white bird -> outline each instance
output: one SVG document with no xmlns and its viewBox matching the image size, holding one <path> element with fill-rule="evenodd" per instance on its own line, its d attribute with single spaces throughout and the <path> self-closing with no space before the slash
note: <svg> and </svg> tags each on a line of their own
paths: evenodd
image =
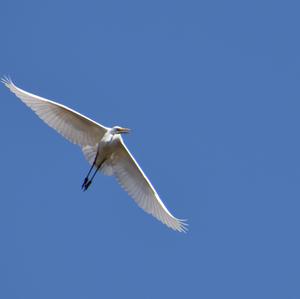
<svg viewBox="0 0 300 299">
<path fill-rule="evenodd" d="M 88 189 L 94 178 L 98 170 L 107 175 L 114 175 L 120 184 L 143 210 L 149 213 L 172 229 L 180 232 L 184 232 L 188 229 L 185 220 L 175 218 L 168 210 L 161 200 L 158 194 L 129 151 L 122 139 L 121 134 L 128 133 L 130 129 L 117 126 L 110 128 L 104 126 L 65 106 L 55 102 L 38 96 L 25 91 L 15 85 L 10 78 L 4 77 L 1 81 L 19 98 L 29 107 L 47 124 L 54 129 L 71 142 L 80 146 L 91 167 L 81 187 L 84 191 Z M 90 174 L 95 167 L 93 175 Z"/>
</svg>

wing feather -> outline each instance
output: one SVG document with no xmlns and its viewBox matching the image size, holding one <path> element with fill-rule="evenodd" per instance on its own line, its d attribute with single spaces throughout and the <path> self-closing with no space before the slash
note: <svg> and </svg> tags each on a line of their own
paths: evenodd
<svg viewBox="0 0 300 299">
<path fill-rule="evenodd" d="M 25 91 L 15 85 L 10 78 L 3 78 L 1 81 L 23 102 L 29 107 L 47 124 L 54 129 L 64 137 L 71 142 L 82 146 L 89 145 L 93 145 L 99 142 L 108 129 L 105 127 L 77 112 L 65 106 L 50 100 L 38 96 Z"/>
<path fill-rule="evenodd" d="M 124 189 L 135 201 L 140 207 L 166 225 L 174 230 L 182 232 L 187 231 L 187 224 L 184 220 L 176 218 L 171 214 L 163 203 L 152 185 L 127 148 L 123 141 L 121 140 L 112 161 L 114 175 L 116 176 L 117 180 Z"/>
</svg>

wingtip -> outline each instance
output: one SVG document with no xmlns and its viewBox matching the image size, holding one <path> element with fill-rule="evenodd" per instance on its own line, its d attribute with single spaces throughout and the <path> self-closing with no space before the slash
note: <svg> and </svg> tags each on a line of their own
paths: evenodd
<svg viewBox="0 0 300 299">
<path fill-rule="evenodd" d="M 187 219 L 178 219 L 179 223 L 179 228 L 178 226 L 177 231 L 185 233 L 189 232 L 188 231 L 188 226 Z"/>
<path fill-rule="evenodd" d="M 185 233 L 189 232 L 188 231 L 188 226 L 187 219 L 180 219 L 173 217 L 173 219 L 172 223 L 164 222 L 167 226 L 175 231 Z"/>
<path fill-rule="evenodd" d="M 8 87 L 13 84 L 12 80 L 10 76 L 5 75 L 1 78 L 1 82 Z"/>
</svg>

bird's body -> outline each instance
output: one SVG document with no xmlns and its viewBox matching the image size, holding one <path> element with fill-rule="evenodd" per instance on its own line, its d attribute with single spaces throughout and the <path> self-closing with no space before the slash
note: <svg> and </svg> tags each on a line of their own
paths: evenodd
<svg viewBox="0 0 300 299">
<path fill-rule="evenodd" d="M 83 190 L 87 190 L 91 184 L 97 172 L 100 171 L 106 175 L 114 175 L 121 185 L 136 202 L 140 207 L 174 230 L 181 231 L 186 231 L 186 224 L 184 221 L 174 217 L 167 209 L 159 197 L 156 191 L 127 148 L 120 134 L 129 133 L 129 129 L 117 126 L 110 128 L 101 125 L 73 110 L 65 106 L 27 92 L 19 88 L 8 78 L 3 78 L 2 82 L 41 118 L 46 123 L 53 128 L 70 141 L 80 146 L 84 155 L 91 165 L 91 167 L 82 185 Z M 93 174 L 91 175 L 93 169 L 95 169 Z"/>
<path fill-rule="evenodd" d="M 99 142 L 98 146 L 97 147 L 97 154 L 96 152 L 97 160 L 96 158 L 95 164 L 97 167 L 101 166 L 100 170 L 103 170 L 103 173 L 112 175 L 113 173 L 110 165 L 111 165 L 114 158 L 114 155 L 115 151 L 118 147 L 122 137 L 120 135 L 116 134 L 115 135 L 108 131 Z"/>
</svg>

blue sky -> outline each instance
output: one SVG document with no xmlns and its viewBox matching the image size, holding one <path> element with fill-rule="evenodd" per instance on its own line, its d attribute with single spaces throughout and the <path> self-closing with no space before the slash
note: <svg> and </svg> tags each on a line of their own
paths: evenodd
<svg viewBox="0 0 300 299">
<path fill-rule="evenodd" d="M 1 139 L 0 260 L 0 297 L 8 299 L 25 298 L 231 298 L 300 298 L 299 219 L 300 199 L 299 119 L 300 83 L 299 1 L 132 1 L 29 1 L 2 1 L 0 14 L 1 36 L 1 56 L 0 73 L 10 75 L 21 88 L 62 103 L 108 126 L 119 125 L 132 128 L 133 132 L 125 141 L 172 213 L 179 218 L 187 218 L 190 231 L 186 234 L 173 232 L 137 207 L 113 178 L 99 175 L 88 192 L 84 193 L 79 189 L 89 167 L 79 149 L 42 123 L 31 111 L 3 86 L 0 90 L 2 113 L 0 120 Z"/>
</svg>

